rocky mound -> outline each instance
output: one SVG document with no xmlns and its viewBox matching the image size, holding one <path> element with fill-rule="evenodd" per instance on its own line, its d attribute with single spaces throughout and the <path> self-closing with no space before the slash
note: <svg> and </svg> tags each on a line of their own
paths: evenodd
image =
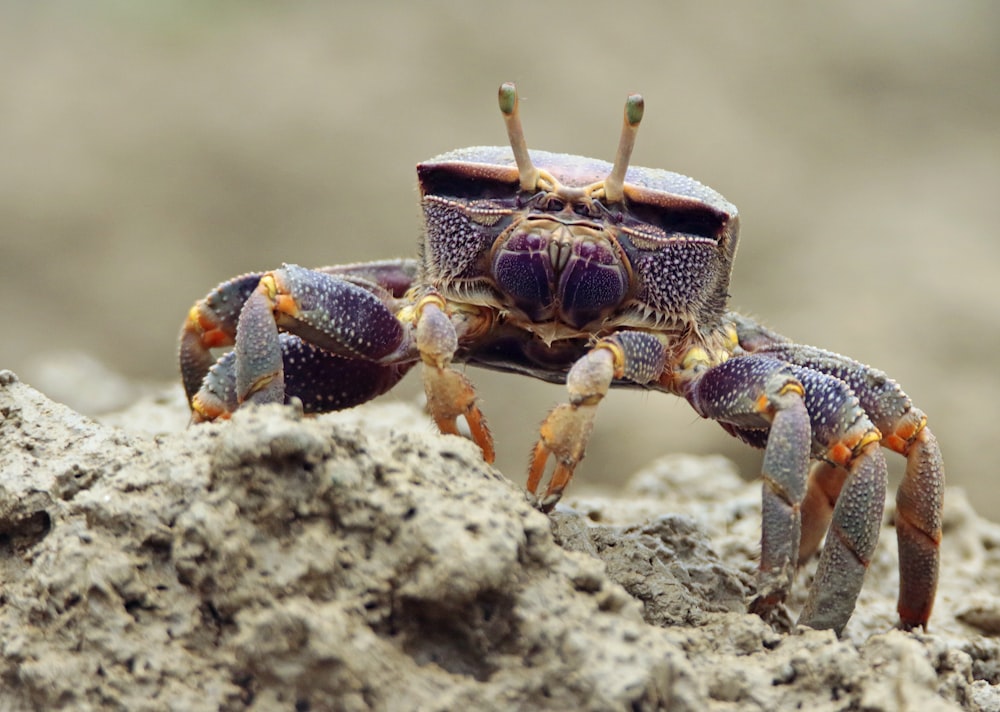
<svg viewBox="0 0 1000 712">
<path fill-rule="evenodd" d="M 888 526 L 855 614 L 842 641 L 827 631 L 776 632 L 744 609 L 753 587 L 753 558 L 759 536 L 759 493 L 720 458 L 668 457 L 649 465 L 615 498 L 571 498 L 550 519 L 528 506 L 519 486 L 482 462 L 476 447 L 463 439 L 438 435 L 418 409 L 390 402 L 307 420 L 290 408 L 269 407 L 239 413 L 229 422 L 166 432 L 165 421 L 183 422 L 183 404 L 173 396 L 145 401 L 101 424 L 50 401 L 6 371 L 0 374 L 0 709 L 369 710 L 627 710 L 942 709 L 1000 710 L 1000 598 L 1000 527 L 977 517 L 960 491 L 949 491 L 942 586 L 929 635 L 891 631 L 896 587 L 894 534 Z"/>
</svg>

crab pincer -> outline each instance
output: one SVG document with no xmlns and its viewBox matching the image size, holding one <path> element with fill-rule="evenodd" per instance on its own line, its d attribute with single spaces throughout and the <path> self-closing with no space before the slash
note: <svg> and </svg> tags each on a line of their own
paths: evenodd
<svg viewBox="0 0 1000 712">
<path fill-rule="evenodd" d="M 544 511 L 550 511 L 561 497 L 584 453 L 593 428 L 597 406 L 616 380 L 642 386 L 662 377 L 666 362 L 666 346 L 657 335 L 645 332 L 630 331 L 619 333 L 600 341 L 572 366 L 566 378 L 569 401 L 554 408 L 540 427 L 540 437 L 533 451 L 527 485 L 528 491 L 537 497 L 538 506 Z M 549 456 L 555 459 L 554 470 L 544 493 L 538 494 L 538 486 L 543 476 Z"/>
<path fill-rule="evenodd" d="M 424 364 L 423 373 L 425 390 L 429 412 L 442 433 L 459 435 L 457 417 L 464 417 L 469 428 L 473 441 L 480 446 L 485 462 L 492 463 L 495 458 L 493 439 L 485 418 L 478 406 L 476 392 L 467 378 L 452 368 L 451 364 L 458 347 L 458 337 L 455 326 L 449 317 L 444 313 L 445 303 L 440 296 L 432 294 L 423 297 L 416 307 L 416 343 Z"/>
</svg>

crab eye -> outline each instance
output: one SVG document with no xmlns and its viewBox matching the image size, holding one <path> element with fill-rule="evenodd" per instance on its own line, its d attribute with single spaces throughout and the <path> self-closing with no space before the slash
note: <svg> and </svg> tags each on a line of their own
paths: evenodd
<svg viewBox="0 0 1000 712">
<path fill-rule="evenodd" d="M 565 209 L 565 205 L 564 201 L 558 198 L 549 198 L 543 202 L 544 208 L 549 211 L 555 212 L 559 212 Z"/>
<path fill-rule="evenodd" d="M 523 197 L 523 194 L 519 194 L 516 198 L 516 205 L 518 208 L 533 207 L 540 209 L 546 209 L 547 204 L 546 199 L 548 193 L 544 191 L 539 191 L 526 198 Z"/>
<path fill-rule="evenodd" d="M 593 217 L 598 217 L 617 225 L 623 221 L 623 216 L 620 210 L 611 210 L 599 200 L 593 200 L 592 205 Z"/>
<path fill-rule="evenodd" d="M 620 229 L 633 243 L 638 249 L 655 250 L 678 239 L 719 245 L 724 236 L 729 216 L 704 206 L 670 206 L 636 203 L 631 206 L 628 215 L 624 217 Z"/>
<path fill-rule="evenodd" d="M 417 169 L 422 195 L 432 195 L 470 200 L 479 200 L 510 199 L 517 194 L 517 182 L 508 180 L 508 176 L 494 173 L 475 171 L 467 164 L 449 162 L 421 164 Z"/>
</svg>

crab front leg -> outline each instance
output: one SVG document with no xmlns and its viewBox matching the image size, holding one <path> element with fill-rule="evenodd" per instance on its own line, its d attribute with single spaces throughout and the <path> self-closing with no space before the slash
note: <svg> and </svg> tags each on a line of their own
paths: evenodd
<svg viewBox="0 0 1000 712">
<path fill-rule="evenodd" d="M 478 406 L 476 393 L 470 381 L 451 367 L 459 342 L 459 324 L 463 335 L 480 331 L 488 320 L 486 313 L 474 309 L 449 316 L 447 303 L 439 294 L 432 292 L 421 297 L 417 302 L 410 318 L 415 320 L 416 345 L 423 363 L 423 379 L 429 412 L 442 433 L 459 435 L 457 419 L 463 416 L 469 427 L 472 439 L 481 448 L 485 462 L 492 463 L 495 458 L 493 439 L 484 416 Z"/>
<path fill-rule="evenodd" d="M 181 364 L 189 391 L 205 360 L 208 347 L 235 341 L 234 355 L 225 357 L 205 375 L 199 391 L 190 397 L 196 419 L 210 419 L 227 413 L 246 402 L 283 402 L 286 398 L 286 360 L 294 370 L 293 380 L 307 400 L 326 395 L 328 401 L 349 385 L 338 379 L 337 365 L 347 360 L 355 362 L 344 373 L 360 373 L 375 380 L 373 397 L 397 380 L 416 356 L 409 354 L 408 335 L 388 304 L 393 295 L 376 283 L 288 265 L 261 275 L 249 275 L 226 284 L 192 310 L 182 336 Z M 365 394 L 355 394 L 349 403 L 332 401 L 328 410 L 355 404 Z M 279 338 L 279 329 L 299 336 L 303 343 Z M 316 393 L 310 390 L 308 375 L 314 373 Z M 211 300 L 225 309 L 212 309 Z"/>
<path fill-rule="evenodd" d="M 263 273 L 251 273 L 239 276 L 218 286 L 203 299 L 198 301 L 190 310 L 181 331 L 179 359 L 182 379 L 188 401 L 192 402 L 216 361 L 211 349 L 232 346 L 235 342 L 237 325 L 243 305 L 258 286 Z"/>
<path fill-rule="evenodd" d="M 550 511 L 560 499 L 573 474 L 576 467 L 583 458 L 592 430 L 597 406 L 606 394 L 614 380 L 623 378 L 639 384 L 647 384 L 663 374 L 666 360 L 666 349 L 662 341 L 650 332 L 623 331 L 603 339 L 573 365 L 567 377 L 566 384 L 569 394 L 569 403 L 560 404 L 550 412 L 540 427 L 540 437 L 533 451 L 527 485 L 528 491 L 536 497 L 537 506 L 544 511 Z M 539 495 L 537 491 L 550 455 L 555 459 L 555 467 L 544 493 Z"/>
<path fill-rule="evenodd" d="M 235 345 L 239 317 L 244 305 L 257 288 L 264 273 L 248 273 L 222 283 L 192 307 L 181 330 L 179 359 L 181 374 L 187 398 L 190 404 L 203 385 L 217 361 L 211 349 Z M 375 294 L 382 293 L 389 298 L 399 298 L 410 288 L 419 266 L 415 260 L 397 259 L 325 267 L 316 270 L 345 280 Z M 227 376 L 217 379 L 217 385 L 221 387 Z"/>
<path fill-rule="evenodd" d="M 396 385 L 416 362 L 411 360 L 383 363 L 347 358 L 323 350 L 291 334 L 279 333 L 279 344 L 281 352 L 285 403 L 297 398 L 305 413 L 320 413 L 347 408 L 364 403 L 386 392 Z M 237 410 L 240 404 L 237 394 L 237 353 L 231 350 L 213 365 L 203 380 L 202 386 L 192 399 L 193 421 L 198 422 L 227 416 Z"/>
<path fill-rule="evenodd" d="M 830 532 L 799 624 L 841 632 L 850 617 L 878 538 L 884 504 L 887 473 L 885 460 L 878 446 L 880 435 L 847 385 L 837 378 L 768 357 L 753 355 L 733 358 L 698 375 L 688 387 L 687 398 L 701 415 L 720 421 L 733 433 L 753 442 L 766 429 L 761 554 L 758 593 L 750 608 L 767 618 L 787 596 L 799 554 L 802 514 L 809 458 L 819 458 L 845 470 L 846 475 L 833 512 Z"/>
</svg>

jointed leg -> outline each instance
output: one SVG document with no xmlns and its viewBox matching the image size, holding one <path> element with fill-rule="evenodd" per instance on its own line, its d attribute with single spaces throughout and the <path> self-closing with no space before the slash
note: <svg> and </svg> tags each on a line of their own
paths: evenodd
<svg viewBox="0 0 1000 712">
<path fill-rule="evenodd" d="M 540 427 L 540 437 L 533 451 L 527 488 L 532 495 L 536 495 L 550 455 L 555 459 L 555 468 L 544 493 L 537 496 L 537 504 L 544 511 L 550 511 L 561 497 L 584 453 L 592 431 L 597 406 L 606 394 L 614 379 L 623 378 L 638 383 L 647 383 L 661 376 L 665 366 L 666 350 L 661 341 L 655 336 L 646 332 L 624 331 L 604 339 L 573 365 L 567 377 L 566 383 L 569 394 L 569 403 L 561 404 L 551 411 Z"/>
<path fill-rule="evenodd" d="M 926 426 L 926 417 L 912 403 L 900 387 L 883 372 L 834 353 L 811 347 L 776 341 L 765 346 L 760 352 L 831 375 L 845 382 L 857 396 L 862 407 L 884 436 L 881 444 L 907 458 L 906 473 L 897 491 L 896 504 L 896 525 L 900 564 L 900 591 L 898 609 L 901 628 L 925 627 L 931 613 L 937 585 L 945 473 L 937 441 Z M 844 473 L 826 472 L 820 481 L 834 502 Z M 803 554 L 811 553 L 804 541 Z"/>
<path fill-rule="evenodd" d="M 824 509 L 832 498 L 837 499 L 829 534 L 809 600 L 800 620 L 802 624 L 841 631 L 850 616 L 879 533 L 884 502 L 886 465 L 878 445 L 880 435 L 844 381 L 761 354 L 734 358 L 707 371 L 694 382 L 686 395 L 701 415 L 721 421 L 731 432 L 751 442 L 760 442 L 754 434 L 769 426 L 765 457 L 761 569 L 758 598 L 751 604 L 753 610 L 766 615 L 784 598 L 791 583 L 792 571 L 799 558 L 814 547 L 826 524 Z M 814 485 L 806 489 L 809 456 L 829 462 L 831 466 L 814 470 L 828 491 Z M 842 467 L 846 474 L 841 491 L 837 470 Z M 824 482 L 823 475 L 834 477 Z"/>
<path fill-rule="evenodd" d="M 762 469 L 762 534 L 757 596 L 750 606 L 750 610 L 766 618 L 783 602 L 791 588 L 797 563 L 802 524 L 801 510 L 806 489 L 806 475 L 811 447 L 811 429 L 801 384 L 782 374 L 777 374 L 769 382 L 757 404 L 761 415 L 771 420 L 771 424 Z"/>
<path fill-rule="evenodd" d="M 185 383 L 196 419 L 208 419 L 231 413 L 232 399 L 227 391 L 231 377 L 237 407 L 245 402 L 284 402 L 286 394 L 283 347 L 278 329 L 293 333 L 328 354 L 372 363 L 371 374 L 377 382 L 392 377 L 393 364 L 406 364 L 408 346 L 404 329 L 390 308 L 391 294 L 382 286 L 359 277 L 342 277 L 290 265 L 261 275 L 248 275 L 223 285 L 192 309 L 182 335 L 181 362 Z M 211 362 L 210 348 L 235 343 L 232 366 L 205 367 Z M 305 392 L 307 399 L 319 393 Z"/>
<path fill-rule="evenodd" d="M 446 305 L 443 299 L 434 293 L 422 298 L 416 305 L 416 335 L 417 347 L 424 364 L 423 373 L 425 390 L 429 411 L 442 433 L 458 435 L 457 417 L 464 417 L 469 427 L 472 438 L 481 448 L 485 462 L 493 463 L 495 457 L 493 439 L 484 416 L 476 403 L 477 397 L 473 386 L 464 376 L 450 366 L 458 347 L 458 336 L 455 326 L 445 311 Z"/>
<path fill-rule="evenodd" d="M 939 548 L 942 535 L 942 517 L 944 486 L 943 462 L 935 437 L 923 424 L 924 420 L 921 413 L 919 429 L 908 439 L 902 439 L 897 450 L 907 457 L 906 472 L 896 494 L 896 526 L 899 556 L 900 584 L 898 610 L 901 628 L 926 627 L 934 603 L 939 569 Z"/>
<path fill-rule="evenodd" d="M 831 628 L 840 634 L 852 613 L 867 569 L 878 540 L 884 506 L 887 472 L 885 460 L 877 441 L 877 430 L 852 446 L 850 460 L 846 462 L 848 474 L 833 512 L 832 520 L 808 600 L 798 623 L 819 629 Z"/>
<path fill-rule="evenodd" d="M 802 534 L 797 562 L 802 565 L 814 555 L 820 546 L 832 520 L 833 512 L 848 473 L 844 468 L 821 461 L 814 464 L 809 475 L 806 493 L 802 508 Z"/>
<path fill-rule="evenodd" d="M 574 472 L 575 468 L 584 457 L 586 445 L 592 432 L 597 405 L 606 394 L 614 377 L 614 357 L 611 350 L 604 348 L 595 348 L 574 364 L 567 378 L 570 402 L 558 406 L 550 412 L 540 427 L 540 437 L 533 450 L 527 485 L 528 492 L 536 494 L 550 454 L 555 460 L 555 468 L 544 493 L 538 497 L 537 504 L 544 511 L 550 511 L 560 499 Z"/>
</svg>

